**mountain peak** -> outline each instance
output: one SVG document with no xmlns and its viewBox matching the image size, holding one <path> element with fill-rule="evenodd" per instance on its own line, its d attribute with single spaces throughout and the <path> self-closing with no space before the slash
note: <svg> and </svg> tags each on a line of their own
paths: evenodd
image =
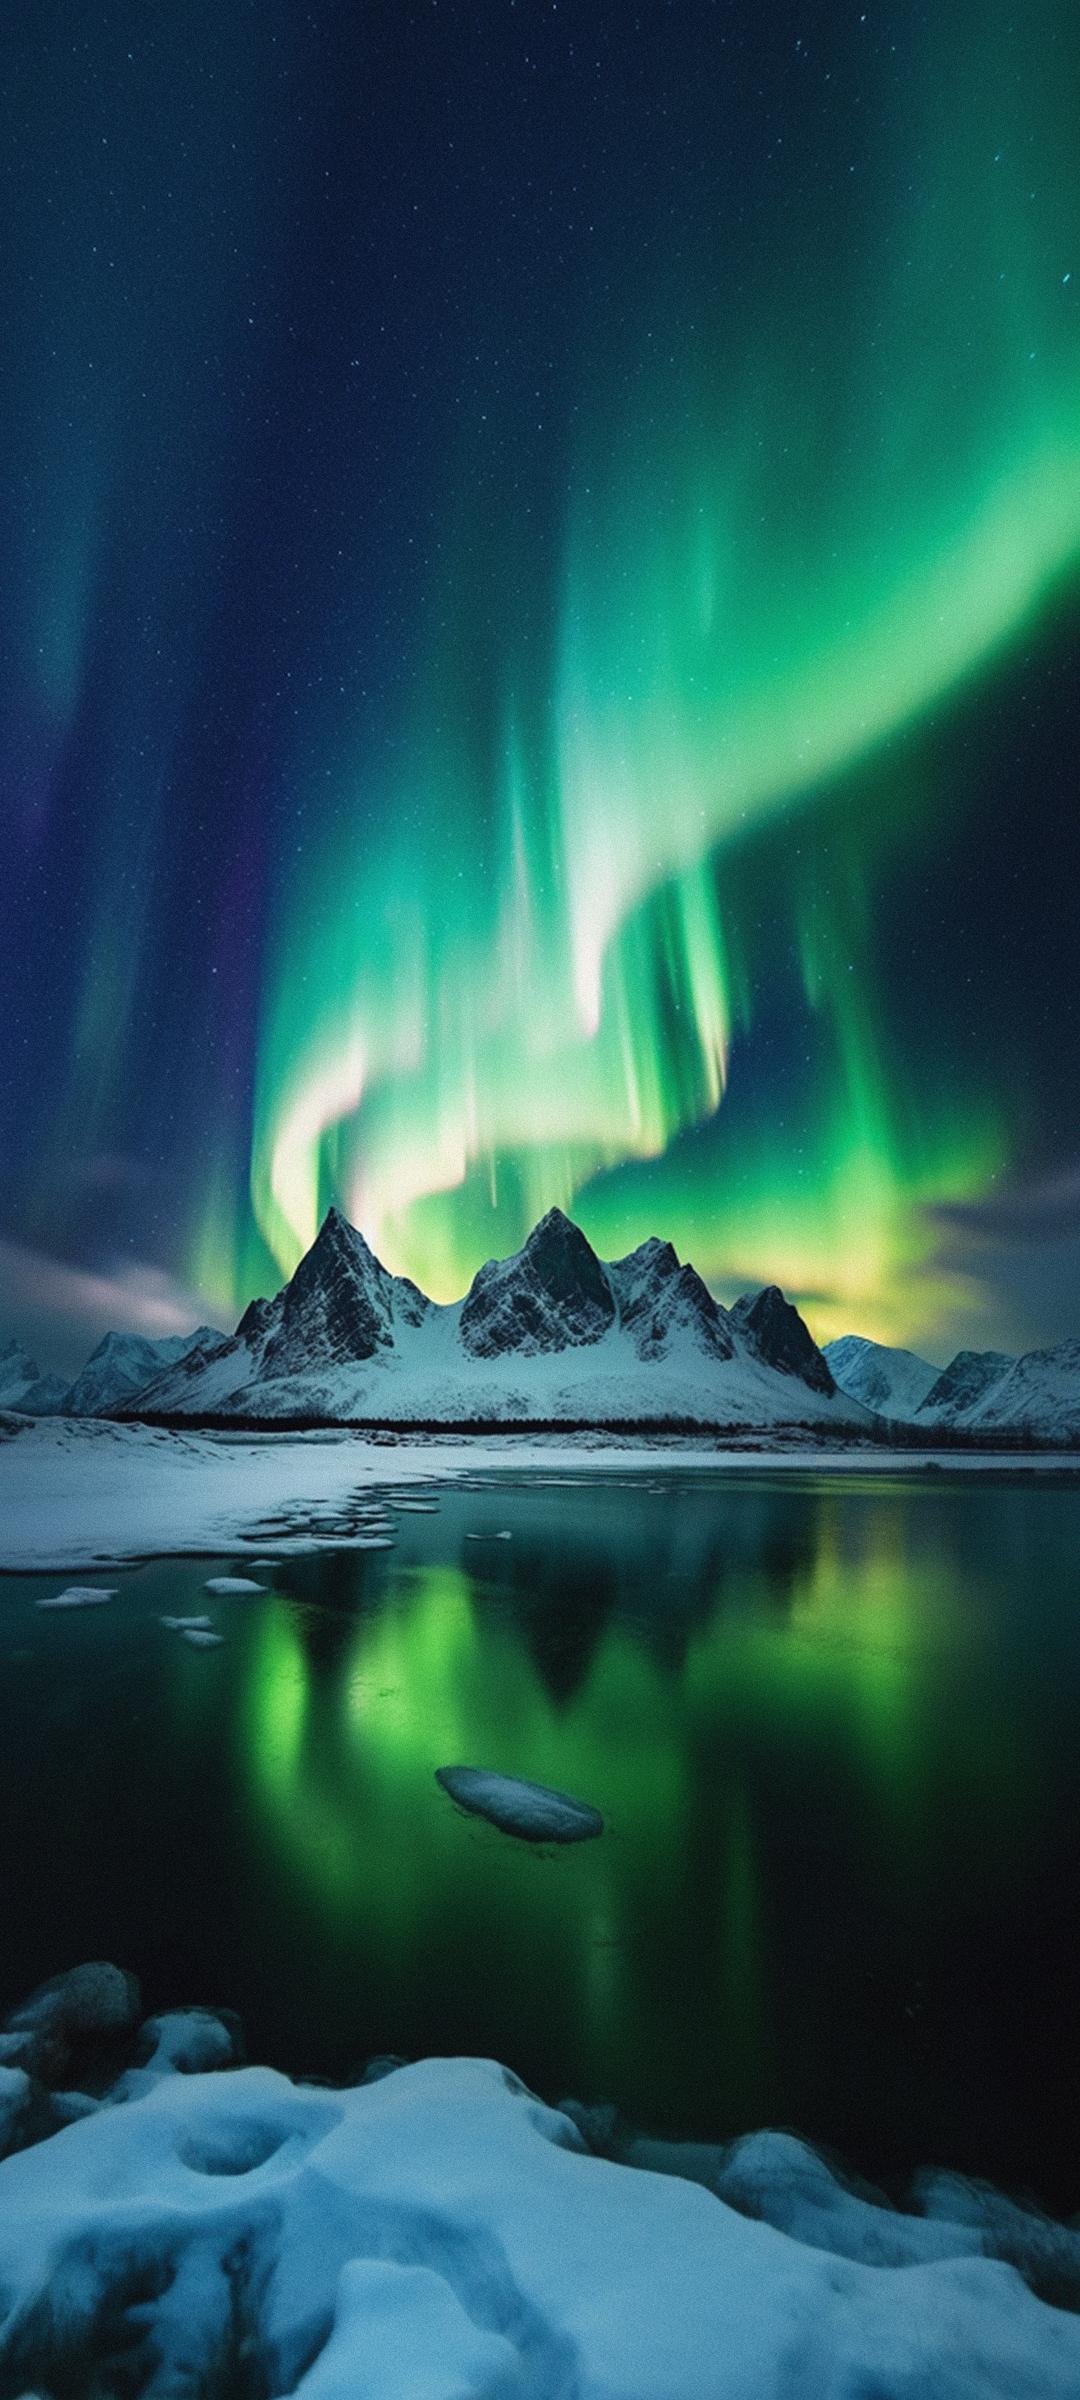
<svg viewBox="0 0 1080 2400">
<path fill-rule="evenodd" d="M 365 1360 L 393 1345 L 395 1280 L 339 1208 L 332 1205 L 287 1286 L 253 1328 L 256 1336 L 265 1336 L 262 1370 L 274 1375 L 299 1373 L 314 1364 Z"/>
<path fill-rule="evenodd" d="M 609 1277 L 584 1233 L 559 1208 L 551 1208 L 534 1227 L 521 1250 L 504 1260 L 488 1262 L 477 1274 L 463 1304 L 460 1326 L 462 1342 L 473 1355 L 492 1358 L 510 1351 L 527 1355 L 595 1342 L 614 1324 L 616 1309 Z"/>
<path fill-rule="evenodd" d="M 836 1389 L 832 1372 L 799 1313 L 776 1284 L 742 1296 L 731 1308 L 731 1319 L 753 1353 L 765 1364 L 784 1373 L 796 1375 L 813 1389 L 829 1395 Z"/>
</svg>

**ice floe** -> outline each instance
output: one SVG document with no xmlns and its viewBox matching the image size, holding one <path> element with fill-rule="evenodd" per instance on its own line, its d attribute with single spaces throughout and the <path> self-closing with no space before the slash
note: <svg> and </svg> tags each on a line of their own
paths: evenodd
<svg viewBox="0 0 1080 2400">
<path fill-rule="evenodd" d="M 451 1765 L 436 1770 L 436 1781 L 464 1811 L 482 1816 L 503 1831 L 525 1841 L 567 1843 L 600 1836 L 604 1829 L 604 1818 L 594 1807 L 545 1786 L 480 1769 Z"/>
<path fill-rule="evenodd" d="M 108 1588 L 72 1585 L 59 1593 L 39 1597 L 35 1605 L 42 1610 L 69 1610 L 89 1608 L 109 1602 L 117 1596 L 117 1587 Z"/>
</svg>

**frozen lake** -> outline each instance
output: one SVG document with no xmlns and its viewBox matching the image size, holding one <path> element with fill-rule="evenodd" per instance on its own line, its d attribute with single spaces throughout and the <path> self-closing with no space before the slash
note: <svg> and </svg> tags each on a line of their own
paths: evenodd
<svg viewBox="0 0 1080 2400">
<path fill-rule="evenodd" d="M 78 1958 L 112 1956 L 142 1975 L 148 2008 L 199 2000 L 240 2010 L 252 2055 L 303 2073 L 342 2078 L 373 2052 L 490 2054 L 546 2095 L 612 2100 L 650 2130 L 715 2138 L 767 2124 L 795 2127 L 879 2177 L 932 2161 L 1029 2189 L 1060 2211 L 1080 2207 L 1076 2039 L 1080 2010 L 1080 1488 L 989 1477 L 678 1473 L 660 1469 L 634 1479 L 519 1477 L 364 1495 L 363 1546 L 257 1568 L 235 1554 L 66 1576 L 0 1577 L 2 2004 Z M 452 1806 L 434 1770 L 458 1762 L 554 1786 L 603 1812 L 603 1838 L 560 1849 L 526 1847 Z M 99 1606 L 44 1609 L 69 1580 L 116 1590 Z M 193 1642 L 162 1618 L 208 1620 L 220 1643 Z M 208 1592 L 208 1578 L 254 1576 L 266 1592 Z"/>
</svg>

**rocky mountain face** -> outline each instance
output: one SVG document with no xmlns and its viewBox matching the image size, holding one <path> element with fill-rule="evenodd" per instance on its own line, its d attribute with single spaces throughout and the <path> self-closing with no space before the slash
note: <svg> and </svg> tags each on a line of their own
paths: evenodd
<svg viewBox="0 0 1080 2400">
<path fill-rule="evenodd" d="M 0 1351 L 0 1406 L 202 1421 L 422 1424 L 473 1422 L 662 1423 L 871 1432 L 887 1419 L 926 1434 L 969 1430 L 976 1438 L 1080 1443 L 1080 1342 L 1014 1359 L 1000 1352 L 961 1352 L 941 1373 L 914 1354 L 848 1336 L 820 1351 L 800 1315 L 775 1285 L 744 1296 L 726 1310 L 669 1242 L 653 1238 L 614 1262 L 601 1261 L 582 1231 L 557 1209 L 547 1212 L 518 1253 L 480 1268 L 463 1302 L 441 1306 L 386 1269 L 340 1212 L 332 1209 L 292 1278 L 275 1296 L 253 1301 L 229 1338 L 209 1328 L 157 1343 L 135 1336 L 106 1336 L 71 1389 L 45 1378 L 15 1343 Z"/>
<path fill-rule="evenodd" d="M 489 1262 L 477 1272 L 461 1309 L 459 1331 L 463 1347 L 473 1358 L 490 1359 L 515 1354 L 527 1357 L 596 1342 L 615 1323 L 616 1307 L 609 1277 L 583 1233 L 555 1208 L 539 1221 L 521 1251 L 504 1260 Z"/>
<path fill-rule="evenodd" d="M 746 1303 L 747 1328 L 744 1334 L 668 1242 L 649 1240 L 625 1258 L 606 1264 L 563 1212 L 550 1210 L 517 1253 L 481 1268 L 462 1303 L 437 1307 L 409 1282 L 388 1273 L 359 1234 L 334 1210 L 291 1280 L 275 1298 L 252 1303 L 231 1339 L 187 1354 L 125 1405 L 129 1415 L 242 1417 L 249 1421 L 652 1421 L 789 1424 L 822 1417 L 849 1424 L 864 1418 L 856 1403 L 842 1403 L 805 1325 L 777 1292 Z"/>
<path fill-rule="evenodd" d="M 990 1389 L 1016 1363 L 1010 1355 L 993 1351 L 982 1352 L 960 1351 L 933 1382 L 920 1404 L 918 1413 L 940 1422 L 956 1422 L 975 1409 Z"/>
<path fill-rule="evenodd" d="M 732 1307 L 731 1322 L 760 1362 L 782 1373 L 792 1375 L 823 1394 L 831 1394 L 837 1389 L 830 1368 L 797 1310 L 788 1302 L 778 1287 L 771 1285 L 754 1294 L 743 1295 Z"/>
<path fill-rule="evenodd" d="M 335 1208 L 331 1208 L 314 1243 L 283 1290 L 273 1301 L 252 1304 L 260 1313 L 250 1324 L 260 1340 L 260 1371 L 267 1376 L 290 1375 L 310 1368 L 373 1358 L 379 1349 L 392 1349 L 399 1324 L 418 1326 L 431 1304 L 408 1279 L 393 1277 L 377 1260 L 364 1239 Z M 253 1315 L 249 1309 L 240 1330 Z"/>
<path fill-rule="evenodd" d="M 903 1421 L 914 1416 L 942 1371 L 917 1354 L 902 1348 L 895 1349 L 860 1336 L 848 1335 L 824 1344 L 823 1355 L 839 1388 L 880 1414 Z"/>
<path fill-rule="evenodd" d="M 624 1258 L 609 1265 L 607 1272 L 622 1326 L 631 1335 L 638 1357 L 644 1360 L 666 1357 L 681 1335 L 689 1336 L 709 1355 L 720 1360 L 733 1358 L 736 1345 L 729 1315 L 714 1298 L 692 1265 L 680 1264 L 672 1243 L 652 1237 Z"/>
<path fill-rule="evenodd" d="M 981 1433 L 1080 1445 L 1080 1340 L 1073 1339 L 1051 1348 L 1027 1353 L 1015 1360 L 1008 1360 L 1001 1374 L 990 1378 L 961 1421 Z"/>
<path fill-rule="evenodd" d="M 1074 1340 L 1016 1357 L 997 1351 L 961 1351 L 939 1372 L 913 1354 L 862 1341 L 859 1337 L 845 1337 L 827 1346 L 827 1356 L 840 1385 L 848 1394 L 897 1422 L 907 1422 L 931 1444 L 936 1435 L 960 1433 L 988 1443 L 997 1435 L 1002 1441 L 1067 1446 L 1080 1442 L 1080 1341 Z"/>
</svg>

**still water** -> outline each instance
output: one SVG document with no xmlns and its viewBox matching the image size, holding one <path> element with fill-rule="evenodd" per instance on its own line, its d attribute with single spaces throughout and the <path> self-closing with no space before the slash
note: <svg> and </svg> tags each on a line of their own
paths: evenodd
<svg viewBox="0 0 1080 2400">
<path fill-rule="evenodd" d="M 1068 2210 L 1080 2202 L 1080 1490 L 972 1476 L 876 1480 L 656 1474 L 647 1479 L 489 1482 L 429 1492 L 430 1512 L 388 1504 L 395 1546 L 298 1557 L 264 1573 L 265 1596 L 214 1599 L 202 1587 L 236 1560 L 169 1561 L 76 1579 L 120 1586 L 111 1604 L 76 1614 L 37 1608 L 66 1579 L 0 1577 L 0 2004 L 80 1957 L 112 1956 L 140 1972 L 150 2008 L 198 2000 L 239 2009 L 254 2057 L 338 2079 L 373 2053 L 481 2052 L 503 2059 L 544 2095 L 614 2100 L 639 2126 L 709 2139 L 779 2123 L 832 2145 L 864 2171 L 890 2179 L 925 2161 L 980 2173 Z M 433 1780 L 436 1767 L 475 1764 L 553 1784 L 600 1807 L 609 1825 L 600 1841 L 540 1853 L 458 1813 Z M 159 1618 L 207 1611 L 226 1639 L 219 1649 L 192 1649 Z"/>
</svg>

